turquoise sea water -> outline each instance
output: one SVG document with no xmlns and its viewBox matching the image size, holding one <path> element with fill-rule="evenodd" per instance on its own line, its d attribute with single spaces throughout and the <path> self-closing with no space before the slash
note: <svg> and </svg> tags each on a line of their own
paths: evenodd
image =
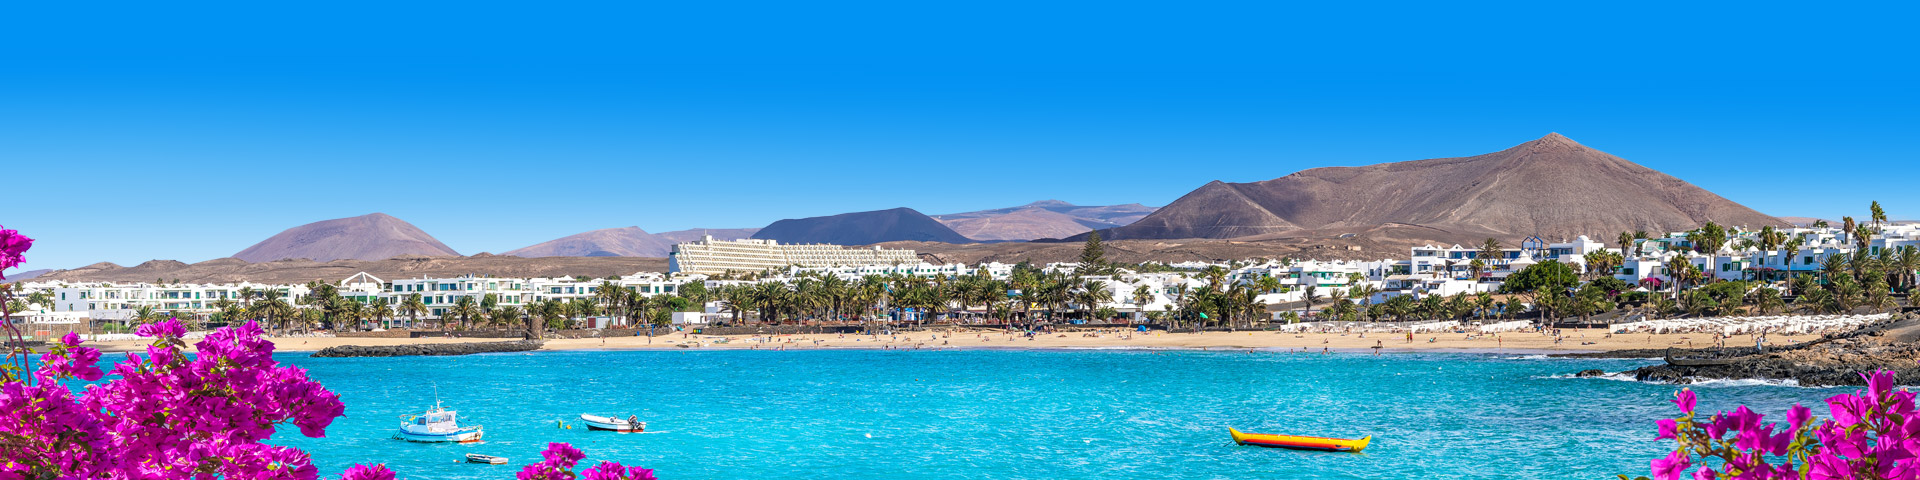
<svg viewBox="0 0 1920 480">
<path fill-rule="evenodd" d="M 1555 377 L 1587 368 L 1621 370 L 1646 361 L 1546 359 L 1482 354 L 1322 354 L 1177 351 L 868 351 L 587 351 L 440 357 L 324 359 L 282 353 L 280 361 L 303 367 L 347 402 L 347 414 L 316 440 L 285 428 L 275 442 L 307 449 L 328 476 L 353 463 L 384 463 L 408 479 L 509 478 L 550 442 L 570 442 L 586 451 L 589 463 L 612 460 L 655 468 L 662 479 L 832 478 L 973 479 L 1447 478 L 1596 479 L 1619 473 L 1646 474 L 1647 461 L 1663 454 L 1667 445 L 1653 440 L 1655 420 L 1672 415 L 1672 387 L 1617 380 Z M 484 444 L 417 444 L 390 439 L 402 415 L 417 413 L 433 403 L 435 384 L 442 402 L 487 429 Z M 1703 409 L 1726 409 L 1743 402 L 1776 416 L 1795 401 L 1812 405 L 1841 390 L 1732 383 L 1700 387 Z M 1363 454 L 1319 453 L 1235 446 L 1226 433 L 1228 425 L 1251 432 L 1375 438 Z M 649 434 L 589 432 L 575 420 L 580 413 L 637 415 L 649 424 Z M 455 463 L 467 452 L 510 457 L 508 467 Z M 560 419 L 576 428 L 557 429 Z"/>
</svg>

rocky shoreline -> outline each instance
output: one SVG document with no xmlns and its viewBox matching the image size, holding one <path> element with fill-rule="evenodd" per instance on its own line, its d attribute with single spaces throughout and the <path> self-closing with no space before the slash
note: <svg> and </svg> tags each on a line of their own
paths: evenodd
<svg viewBox="0 0 1920 480">
<path fill-rule="evenodd" d="M 542 346 L 542 342 L 523 340 L 521 341 L 431 344 L 417 345 L 372 346 L 345 345 L 325 348 L 314 353 L 310 357 L 329 358 L 360 357 L 431 356 L 464 355 L 486 353 L 519 352 L 535 350 Z"/>
<path fill-rule="evenodd" d="M 1914 343 L 1920 339 L 1920 319 L 1901 319 L 1870 326 L 1856 331 L 1789 345 L 1768 348 L 1763 351 L 1754 347 L 1679 349 L 1646 349 L 1560 355 L 1571 358 L 1663 358 L 1664 362 L 1623 372 L 1640 381 L 1685 384 L 1706 380 L 1737 379 L 1790 380 L 1801 386 L 1857 386 L 1866 384 L 1860 374 L 1884 369 L 1895 370 L 1899 384 L 1920 384 L 1920 346 Z M 1578 376 L 1592 376 L 1592 371 L 1583 371 Z"/>
</svg>

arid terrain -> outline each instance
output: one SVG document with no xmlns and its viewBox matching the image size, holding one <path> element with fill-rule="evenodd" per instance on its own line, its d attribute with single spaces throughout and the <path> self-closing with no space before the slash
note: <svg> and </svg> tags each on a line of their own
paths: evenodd
<svg viewBox="0 0 1920 480">
<path fill-rule="evenodd" d="M 321 221 L 290 228 L 235 254 L 234 258 L 252 262 L 267 262 L 276 260 L 301 258 L 322 261 L 341 259 L 376 260 L 402 255 L 458 256 L 457 252 L 408 222 L 382 213 L 374 213 L 362 216 Z"/>
<path fill-rule="evenodd" d="M 1392 224 L 1423 226 L 1445 232 L 1488 232 L 1507 237 L 1574 237 L 1582 234 L 1604 239 L 1623 231 L 1667 232 L 1694 229 L 1709 221 L 1753 228 L 1788 224 L 1728 200 L 1682 180 L 1580 144 L 1556 133 L 1497 152 L 1470 157 L 1433 159 L 1362 166 L 1314 168 L 1267 181 L 1248 183 L 1210 182 L 1131 225 L 1103 231 L 1103 237 L 1113 239 L 1182 238 L 1240 238 L 1306 230 L 1361 228 Z"/>
</svg>

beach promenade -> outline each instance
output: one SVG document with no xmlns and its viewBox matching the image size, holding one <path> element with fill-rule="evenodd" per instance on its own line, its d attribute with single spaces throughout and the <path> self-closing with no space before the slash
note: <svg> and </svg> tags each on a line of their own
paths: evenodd
<svg viewBox="0 0 1920 480">
<path fill-rule="evenodd" d="M 1245 349 L 1371 352 L 1376 345 L 1383 351 L 1441 351 L 1498 353 L 1573 352 L 1677 347 L 1681 348 L 1714 346 L 1715 340 L 1710 334 L 1609 334 L 1599 329 L 1565 329 L 1558 343 L 1553 337 L 1533 332 L 1472 335 L 1456 333 L 1416 334 L 1411 342 L 1404 334 L 1368 333 L 1291 333 L 1267 331 L 1184 333 L 1148 332 L 1073 332 L 1032 336 L 959 330 L 871 336 L 850 334 L 748 335 L 724 336 L 674 333 L 669 335 L 547 340 L 542 350 L 729 349 L 794 350 L 817 349 L 1041 349 L 1064 348 L 1138 349 Z M 379 346 L 501 341 L 497 338 L 410 338 L 298 337 L 270 337 L 279 352 L 315 351 L 337 345 Z M 145 341 L 95 342 L 105 352 L 144 350 Z M 1816 338 L 1809 336 L 1770 336 L 1768 343 L 1785 344 Z M 1725 340 L 1728 346 L 1747 345 L 1751 340 L 1743 335 Z"/>
</svg>

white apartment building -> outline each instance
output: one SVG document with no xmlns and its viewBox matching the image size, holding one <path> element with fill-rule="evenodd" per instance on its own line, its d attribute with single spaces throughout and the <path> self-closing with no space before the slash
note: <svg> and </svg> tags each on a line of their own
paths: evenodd
<svg viewBox="0 0 1920 480">
<path fill-rule="evenodd" d="M 215 303 L 220 299 L 241 300 L 240 292 L 245 289 L 256 291 L 274 290 L 280 292 L 288 302 L 294 302 L 310 293 L 305 285 L 271 285 L 247 283 L 231 284 L 153 284 L 143 283 L 119 284 L 108 282 L 61 285 L 53 287 L 54 311 L 65 312 L 88 312 L 88 318 L 96 320 L 127 320 L 132 318 L 135 310 L 141 307 L 149 307 L 158 312 L 178 311 L 193 314 L 206 314 L 216 311 Z"/>
<path fill-rule="evenodd" d="M 442 316 L 463 297 L 471 297 L 476 302 L 483 302 L 487 295 L 493 295 L 498 306 L 512 306 L 524 308 L 528 305 L 549 300 L 570 301 L 577 299 L 598 299 L 602 279 L 578 280 L 570 277 L 530 279 L 465 276 L 450 278 L 419 278 L 394 281 L 388 290 L 380 295 L 396 308 L 413 294 L 422 295 L 422 302 L 429 308 L 422 316 L 426 318 L 437 318 Z M 649 272 L 641 272 L 611 280 L 616 285 L 643 296 L 675 295 L 681 284 L 706 280 L 704 275 L 680 275 L 670 276 Z"/>
<path fill-rule="evenodd" d="M 916 264 L 921 263 L 915 251 L 902 249 L 864 248 L 851 248 L 827 244 L 783 245 L 774 240 L 752 239 L 721 241 L 708 236 L 698 241 L 676 244 L 669 256 L 669 273 L 725 274 L 729 272 L 738 273 L 756 273 L 766 271 L 782 271 L 791 266 L 814 267 Z"/>
</svg>

